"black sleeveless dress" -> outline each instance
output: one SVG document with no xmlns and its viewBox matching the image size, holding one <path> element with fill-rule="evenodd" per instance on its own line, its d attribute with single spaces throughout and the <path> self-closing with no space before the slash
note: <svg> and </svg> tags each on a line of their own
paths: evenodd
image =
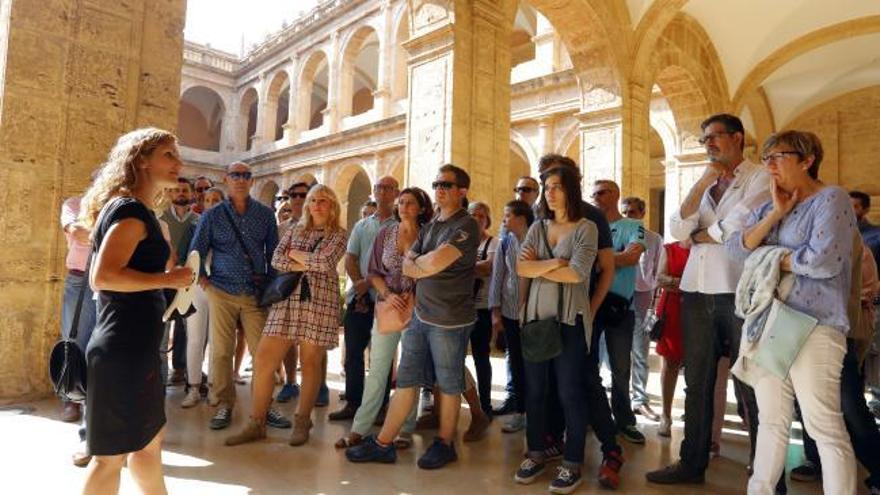
<svg viewBox="0 0 880 495">
<path fill-rule="evenodd" d="M 87 383 L 87 447 L 91 455 L 116 455 L 141 450 L 153 439 L 166 422 L 164 406 L 165 392 L 160 373 L 160 358 L 159 349 L 163 333 L 162 317 L 166 303 L 161 290 L 130 292 L 97 291 L 97 323 L 86 352 L 88 366 Z M 170 249 L 162 234 L 158 221 L 152 211 L 134 198 L 121 197 L 111 200 L 102 210 L 95 228 L 95 245 L 98 250 L 107 232 L 115 223 L 128 218 L 138 219 L 146 225 L 147 237 L 138 244 L 128 264 L 131 269 L 148 273 L 164 272 Z"/>
</svg>

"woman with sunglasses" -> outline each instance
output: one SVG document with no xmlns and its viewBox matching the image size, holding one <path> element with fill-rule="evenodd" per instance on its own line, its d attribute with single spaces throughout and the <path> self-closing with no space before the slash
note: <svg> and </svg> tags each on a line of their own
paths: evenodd
<svg viewBox="0 0 880 495">
<path fill-rule="evenodd" d="M 303 271 L 300 283 L 287 299 L 273 305 L 255 353 L 252 413 L 249 421 L 241 432 L 226 439 L 226 445 L 232 446 L 255 441 L 266 437 L 266 418 L 274 387 L 274 373 L 293 344 L 299 344 L 302 363 L 303 385 L 296 412 L 289 444 L 296 447 L 307 442 L 313 424 L 310 417 L 319 391 L 322 363 L 326 358 L 326 351 L 337 346 L 340 315 L 339 278 L 335 268 L 345 252 L 347 235 L 340 223 L 340 206 L 335 193 L 328 186 L 318 185 L 309 191 L 301 220 L 297 225 L 287 230 L 279 242 L 272 259 L 272 266 L 280 272 Z"/>
<path fill-rule="evenodd" d="M 792 130 L 773 135 L 764 143 L 762 158 L 773 180 L 772 199 L 752 213 L 743 230 L 731 236 L 725 245 L 732 255 L 743 261 L 759 247 L 771 245 L 788 249 L 779 266 L 783 274 L 793 274 L 793 286 L 782 302 L 790 309 L 814 318 L 817 322 L 807 335 L 799 350 L 788 351 L 796 354 L 784 380 L 769 371 L 752 377 L 759 410 L 759 425 L 753 472 L 748 485 L 749 495 L 772 495 L 784 467 L 795 396 L 799 402 L 805 426 L 815 438 L 822 463 L 824 493 L 856 493 L 856 466 L 852 446 L 841 414 L 840 379 L 850 326 L 847 314 L 847 298 L 850 292 L 852 264 L 851 256 L 856 222 L 847 192 L 838 186 L 827 186 L 817 178 L 824 151 L 819 140 L 813 133 Z M 768 329 L 755 325 L 743 329 L 742 342 L 781 354 L 779 348 L 770 347 L 760 338 Z"/>
<path fill-rule="evenodd" d="M 515 474 L 515 481 L 525 484 L 532 483 L 545 469 L 547 460 L 544 454 L 546 448 L 545 431 L 546 410 L 545 405 L 547 393 L 558 393 L 564 413 L 566 431 L 563 461 L 549 487 L 552 493 L 571 493 L 581 482 L 581 467 L 583 463 L 587 420 L 587 405 L 584 367 L 591 335 L 589 285 L 589 275 L 597 254 L 598 234 L 596 225 L 582 216 L 580 178 L 574 169 L 567 167 L 555 167 L 542 175 L 543 194 L 540 200 L 541 220 L 531 225 L 523 243 L 517 266 L 518 275 L 530 280 L 523 316 L 526 323 L 536 320 L 555 319 L 559 324 L 562 344 L 560 354 L 542 362 L 525 361 L 527 438 L 527 456 Z M 547 391 L 549 368 L 556 370 L 557 391 Z M 523 347 L 528 345 L 524 330 Z"/>
</svg>

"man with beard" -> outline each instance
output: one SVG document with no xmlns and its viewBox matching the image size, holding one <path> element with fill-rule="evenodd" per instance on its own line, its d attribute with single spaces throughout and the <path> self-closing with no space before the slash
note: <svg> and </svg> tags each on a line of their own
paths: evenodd
<svg viewBox="0 0 880 495">
<path fill-rule="evenodd" d="M 179 177 L 177 187 L 168 190 L 172 205 L 159 218 L 168 225 L 171 241 L 171 245 L 178 265 L 182 265 L 186 259 L 188 247 L 200 215 L 193 212 L 191 208 L 193 203 L 193 183 L 185 177 Z M 174 326 L 172 361 L 173 372 L 170 378 L 169 383 L 180 383 L 186 381 L 186 349 L 187 333 L 184 321 L 179 321 Z M 167 327 L 171 325 L 170 321 L 166 328 L 166 334 L 171 330 Z"/>
</svg>

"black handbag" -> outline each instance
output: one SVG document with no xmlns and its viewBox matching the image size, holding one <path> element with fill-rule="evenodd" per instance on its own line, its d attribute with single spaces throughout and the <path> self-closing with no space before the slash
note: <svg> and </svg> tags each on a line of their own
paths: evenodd
<svg viewBox="0 0 880 495">
<path fill-rule="evenodd" d="M 643 321 L 642 329 L 648 336 L 651 341 L 656 342 L 662 337 L 665 324 L 665 304 L 664 306 L 664 310 L 658 317 L 656 310 L 656 306 L 659 299 L 658 295 L 659 289 L 654 294 L 651 306 Z"/>
<path fill-rule="evenodd" d="M 558 288 L 557 303 L 557 315 L 552 318 L 538 319 L 525 323 L 521 330 L 521 342 L 523 357 L 526 361 L 538 363 L 547 361 L 556 357 L 562 353 L 562 333 L 563 287 L 561 283 L 557 283 Z M 547 239 L 547 232 L 542 221 L 541 226 L 545 245 L 552 256 L 552 250 Z"/>
<path fill-rule="evenodd" d="M 87 364 L 85 354 L 85 350 L 80 348 L 76 340 L 85 291 L 85 284 L 89 284 L 89 272 L 93 254 L 90 256 L 86 264 L 84 285 L 80 288 L 70 329 L 67 338 L 60 339 L 51 350 L 49 364 L 49 374 L 56 395 L 66 402 L 84 403 L 86 398 L 87 378 Z"/>
<path fill-rule="evenodd" d="M 630 311 L 631 304 L 632 300 L 609 291 L 606 295 L 596 314 L 595 319 L 596 324 L 603 328 L 619 326 Z"/>
<path fill-rule="evenodd" d="M 280 273 L 270 280 L 260 295 L 258 302 L 258 307 L 267 307 L 287 299 L 294 291 L 299 286 L 301 286 L 301 300 L 310 300 L 310 288 L 308 282 L 308 278 L 304 276 L 304 272 L 298 271 L 296 272 L 286 272 Z M 320 237 L 312 247 L 311 252 L 315 251 L 324 238 Z"/>
</svg>

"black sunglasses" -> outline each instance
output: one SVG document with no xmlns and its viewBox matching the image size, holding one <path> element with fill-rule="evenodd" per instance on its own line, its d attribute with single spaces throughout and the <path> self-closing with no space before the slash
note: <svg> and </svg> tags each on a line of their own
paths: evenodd
<svg viewBox="0 0 880 495">
<path fill-rule="evenodd" d="M 524 186 L 520 186 L 522 187 L 518 187 L 514 188 L 514 192 L 517 193 L 525 193 L 534 192 L 538 190 L 537 188 L 528 187 Z"/>
<path fill-rule="evenodd" d="M 276 196 L 275 199 L 277 201 L 286 201 L 290 198 L 287 196 Z"/>
<path fill-rule="evenodd" d="M 431 185 L 433 190 L 441 189 L 446 190 L 450 190 L 454 187 L 458 187 L 456 183 L 449 181 L 434 181 Z"/>
<path fill-rule="evenodd" d="M 234 180 L 250 180 L 253 174 L 249 171 L 240 172 L 238 171 L 234 171 L 227 174 L 228 177 Z"/>
<path fill-rule="evenodd" d="M 298 198 L 302 199 L 306 198 L 307 194 L 308 193 L 302 192 L 292 192 L 294 193 L 290 193 L 289 197 L 292 198 Z"/>
</svg>

